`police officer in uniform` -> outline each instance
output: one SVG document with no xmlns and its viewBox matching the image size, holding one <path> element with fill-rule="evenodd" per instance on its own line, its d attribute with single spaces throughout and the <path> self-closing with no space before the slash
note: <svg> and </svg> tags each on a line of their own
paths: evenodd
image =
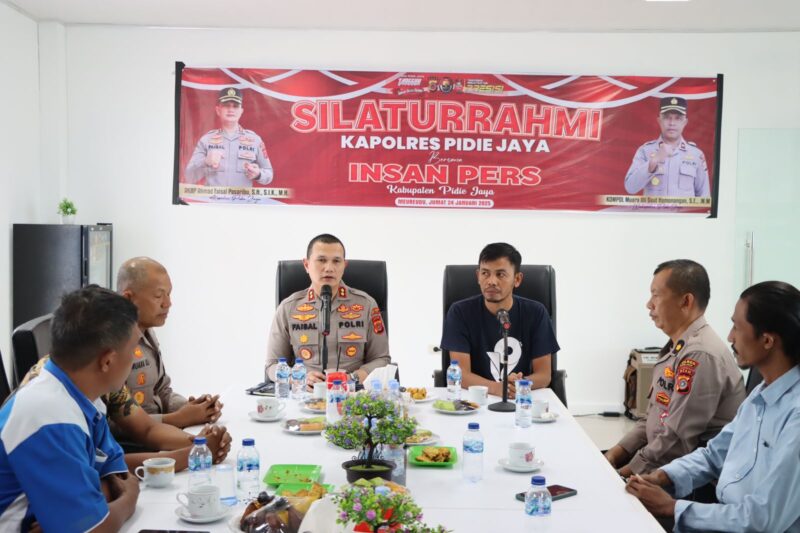
<svg viewBox="0 0 800 533">
<path fill-rule="evenodd" d="M 126 382 L 134 400 L 143 410 L 161 422 L 183 428 L 189 426 L 215 422 L 221 414 L 222 403 L 218 401 L 219 395 L 204 394 L 196 398 L 192 397 L 187 398 L 173 391 L 170 377 L 166 372 L 161 351 L 153 328 L 163 326 L 171 306 L 171 280 L 164 266 L 148 257 L 137 257 L 124 262 L 118 271 L 117 288 L 121 295 L 132 301 L 138 310 L 138 327 L 143 332 L 135 351 L 131 372 Z"/>
<path fill-rule="evenodd" d="M 704 314 L 710 295 L 710 286 L 705 268 L 689 259 L 664 262 L 656 269 L 651 286 L 651 297 L 647 305 L 652 319 L 670 338 L 653 369 L 653 377 L 646 418 L 638 421 L 635 427 L 615 446 L 606 452 L 607 459 L 625 477 L 635 474 L 649 473 L 677 458 L 692 452 L 700 443 L 714 437 L 735 415 L 740 404 L 746 396 L 741 374 L 727 346 L 705 321 Z"/>
<path fill-rule="evenodd" d="M 661 99 L 658 121 L 662 136 L 639 147 L 625 178 L 625 189 L 630 194 L 637 194 L 644 189 L 644 196 L 679 197 L 709 197 L 710 193 L 707 163 L 702 152 L 694 143 L 685 141 L 682 134 L 688 121 L 686 99 L 678 97 L 666 97 Z"/>
<path fill-rule="evenodd" d="M 215 111 L 222 128 L 212 130 L 201 137 L 186 168 L 185 175 L 187 183 L 196 183 L 205 177 L 207 186 L 242 187 L 253 187 L 253 181 L 263 185 L 270 183 L 273 178 L 273 170 L 263 141 L 255 132 L 243 128 L 238 124 L 243 111 L 241 90 L 233 87 L 228 87 L 220 91 Z"/>
<path fill-rule="evenodd" d="M 333 293 L 331 308 L 330 333 L 327 340 L 328 352 L 328 370 L 346 371 L 354 381 L 363 383 L 372 370 L 390 363 L 388 340 L 380 311 L 374 299 L 365 292 L 347 286 L 341 281 L 346 266 L 344 244 L 333 235 L 321 234 L 310 241 L 307 251 L 307 256 L 303 261 L 306 271 L 311 279 L 311 285 L 308 289 L 294 293 L 279 304 L 270 329 L 267 359 L 267 371 L 270 379 L 274 380 L 279 357 L 286 357 L 290 367 L 299 357 L 308 369 L 308 385 L 325 380 L 322 364 L 321 303 L 319 295 L 323 285 L 330 285 Z"/>
</svg>

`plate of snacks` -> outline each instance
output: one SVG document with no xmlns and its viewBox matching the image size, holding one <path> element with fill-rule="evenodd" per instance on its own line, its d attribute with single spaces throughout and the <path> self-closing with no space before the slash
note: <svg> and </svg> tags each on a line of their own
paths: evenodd
<svg viewBox="0 0 800 533">
<path fill-rule="evenodd" d="M 408 458 L 409 463 L 417 466 L 428 467 L 449 467 L 453 465 L 457 462 L 457 456 L 456 449 L 452 447 L 416 446 L 409 447 Z"/>
<path fill-rule="evenodd" d="M 335 491 L 335 486 L 330 484 L 321 484 L 315 482 L 311 483 L 283 483 L 278 486 L 275 491 L 278 496 L 289 497 L 311 497 L 314 499 L 318 499 L 326 495 Z"/>
<path fill-rule="evenodd" d="M 436 400 L 436 397 L 433 390 L 425 387 L 416 388 L 412 387 L 405 388 L 405 392 L 409 392 L 412 399 L 415 403 L 427 403 Z"/>
<path fill-rule="evenodd" d="M 326 399 L 310 399 L 303 402 L 302 401 L 301 408 L 304 411 L 319 414 L 324 414 L 326 411 Z"/>
<path fill-rule="evenodd" d="M 451 415 L 464 415 L 476 412 L 480 406 L 476 403 L 463 400 L 436 400 L 433 404 L 433 409 L 438 412 Z"/>
<path fill-rule="evenodd" d="M 288 433 L 303 435 L 313 435 L 320 434 L 325 428 L 325 416 L 318 416 L 316 417 L 290 419 L 285 421 L 282 425 L 283 430 Z"/>
<path fill-rule="evenodd" d="M 407 438 L 405 442 L 406 444 L 415 445 L 429 445 L 434 443 L 439 440 L 439 436 L 435 434 L 431 431 L 427 429 L 418 428 L 415 433 L 415 434 Z"/>
</svg>

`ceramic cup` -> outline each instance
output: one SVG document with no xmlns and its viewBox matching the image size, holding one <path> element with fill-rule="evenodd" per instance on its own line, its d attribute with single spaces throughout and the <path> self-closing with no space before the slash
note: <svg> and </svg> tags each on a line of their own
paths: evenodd
<svg viewBox="0 0 800 533">
<path fill-rule="evenodd" d="M 514 442 L 509 445 L 508 458 L 509 465 L 523 467 L 528 467 L 532 466 L 535 460 L 535 449 L 532 444 L 523 442 Z"/>
<path fill-rule="evenodd" d="M 313 394 L 314 398 L 319 399 L 325 399 L 327 391 L 327 383 L 323 382 L 318 382 L 313 384 Z"/>
<path fill-rule="evenodd" d="M 143 461 L 143 465 L 136 468 L 134 472 L 137 477 L 144 482 L 147 486 L 156 488 L 170 485 L 174 478 L 175 474 L 175 459 L 171 458 L 151 458 Z"/>
<path fill-rule="evenodd" d="M 206 518 L 219 515 L 221 510 L 220 501 L 220 491 L 218 487 L 213 485 L 202 485 L 191 488 L 187 493 L 180 493 L 175 496 L 177 500 L 192 517 L 199 518 Z"/>
<path fill-rule="evenodd" d="M 488 399 L 488 386 L 475 385 L 468 387 L 468 396 L 471 401 L 480 405 L 484 405 Z"/>
<path fill-rule="evenodd" d="M 541 418 L 544 414 L 549 412 L 549 402 L 542 400 L 534 400 L 532 403 L 532 416 L 537 418 Z"/>
<path fill-rule="evenodd" d="M 270 397 L 266 397 L 257 399 L 257 416 L 260 418 L 273 418 L 279 414 L 285 407 L 285 403 L 278 398 Z"/>
</svg>

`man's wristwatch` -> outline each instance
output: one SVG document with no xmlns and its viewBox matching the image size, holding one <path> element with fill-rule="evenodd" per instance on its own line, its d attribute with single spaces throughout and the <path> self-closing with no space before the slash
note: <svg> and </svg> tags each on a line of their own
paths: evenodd
<svg viewBox="0 0 800 533">
<path fill-rule="evenodd" d="M 356 384 L 360 383 L 359 382 L 359 378 L 357 372 L 353 372 L 349 374 L 348 373 L 348 378 L 354 382 Z"/>
</svg>

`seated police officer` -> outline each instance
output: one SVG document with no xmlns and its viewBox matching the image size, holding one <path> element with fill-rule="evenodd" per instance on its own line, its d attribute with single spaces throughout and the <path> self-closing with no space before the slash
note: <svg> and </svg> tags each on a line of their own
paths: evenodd
<svg viewBox="0 0 800 533">
<path fill-rule="evenodd" d="M 697 448 L 701 440 L 707 440 L 716 435 L 734 416 L 745 395 L 743 380 L 732 356 L 724 343 L 705 320 L 704 313 L 710 297 L 710 284 L 706 270 L 699 264 L 690 260 L 673 260 L 661 264 L 656 268 L 651 285 L 651 296 L 647 303 L 649 313 L 656 326 L 669 336 L 669 341 L 663 348 L 653 370 L 653 377 L 646 417 L 638 421 L 635 427 L 616 445 L 605 453 L 607 458 L 623 477 L 649 472 Z"/>
<path fill-rule="evenodd" d="M 303 265 L 311 280 L 311 286 L 307 289 L 292 294 L 278 305 L 270 330 L 267 359 L 267 373 L 274 382 L 276 368 L 279 358 L 285 357 L 290 367 L 298 357 L 307 367 L 308 386 L 325 379 L 321 356 L 322 336 L 320 329 L 321 315 L 320 293 L 324 284 L 331 287 L 333 296 L 331 308 L 330 331 L 327 342 L 329 352 L 327 369 L 347 372 L 354 381 L 362 383 L 372 370 L 390 363 L 388 340 L 381 313 L 374 299 L 365 292 L 346 286 L 342 281 L 346 265 L 344 244 L 336 237 L 328 234 L 321 234 L 312 239 L 307 248 L 307 256 L 303 260 Z"/>
<path fill-rule="evenodd" d="M 520 271 L 521 255 L 512 245 L 505 243 L 494 243 L 486 246 L 480 253 L 476 276 L 482 294 L 453 303 L 448 311 L 442 336 L 441 347 L 450 351 L 451 360 L 457 360 L 462 370 L 462 386 L 466 388 L 473 385 L 487 385 L 490 394 L 502 396 L 500 365 L 503 347 L 502 327 L 497 318 L 498 310 L 505 309 L 509 314 L 510 328 L 508 338 L 508 363 L 509 399 L 515 396 L 515 381 L 523 378 L 531 380 L 533 389 L 547 387 L 551 379 L 551 354 L 559 350 L 549 315 L 545 307 L 540 302 L 513 295 L 513 290 L 523 282 L 523 275 Z"/>
</svg>

